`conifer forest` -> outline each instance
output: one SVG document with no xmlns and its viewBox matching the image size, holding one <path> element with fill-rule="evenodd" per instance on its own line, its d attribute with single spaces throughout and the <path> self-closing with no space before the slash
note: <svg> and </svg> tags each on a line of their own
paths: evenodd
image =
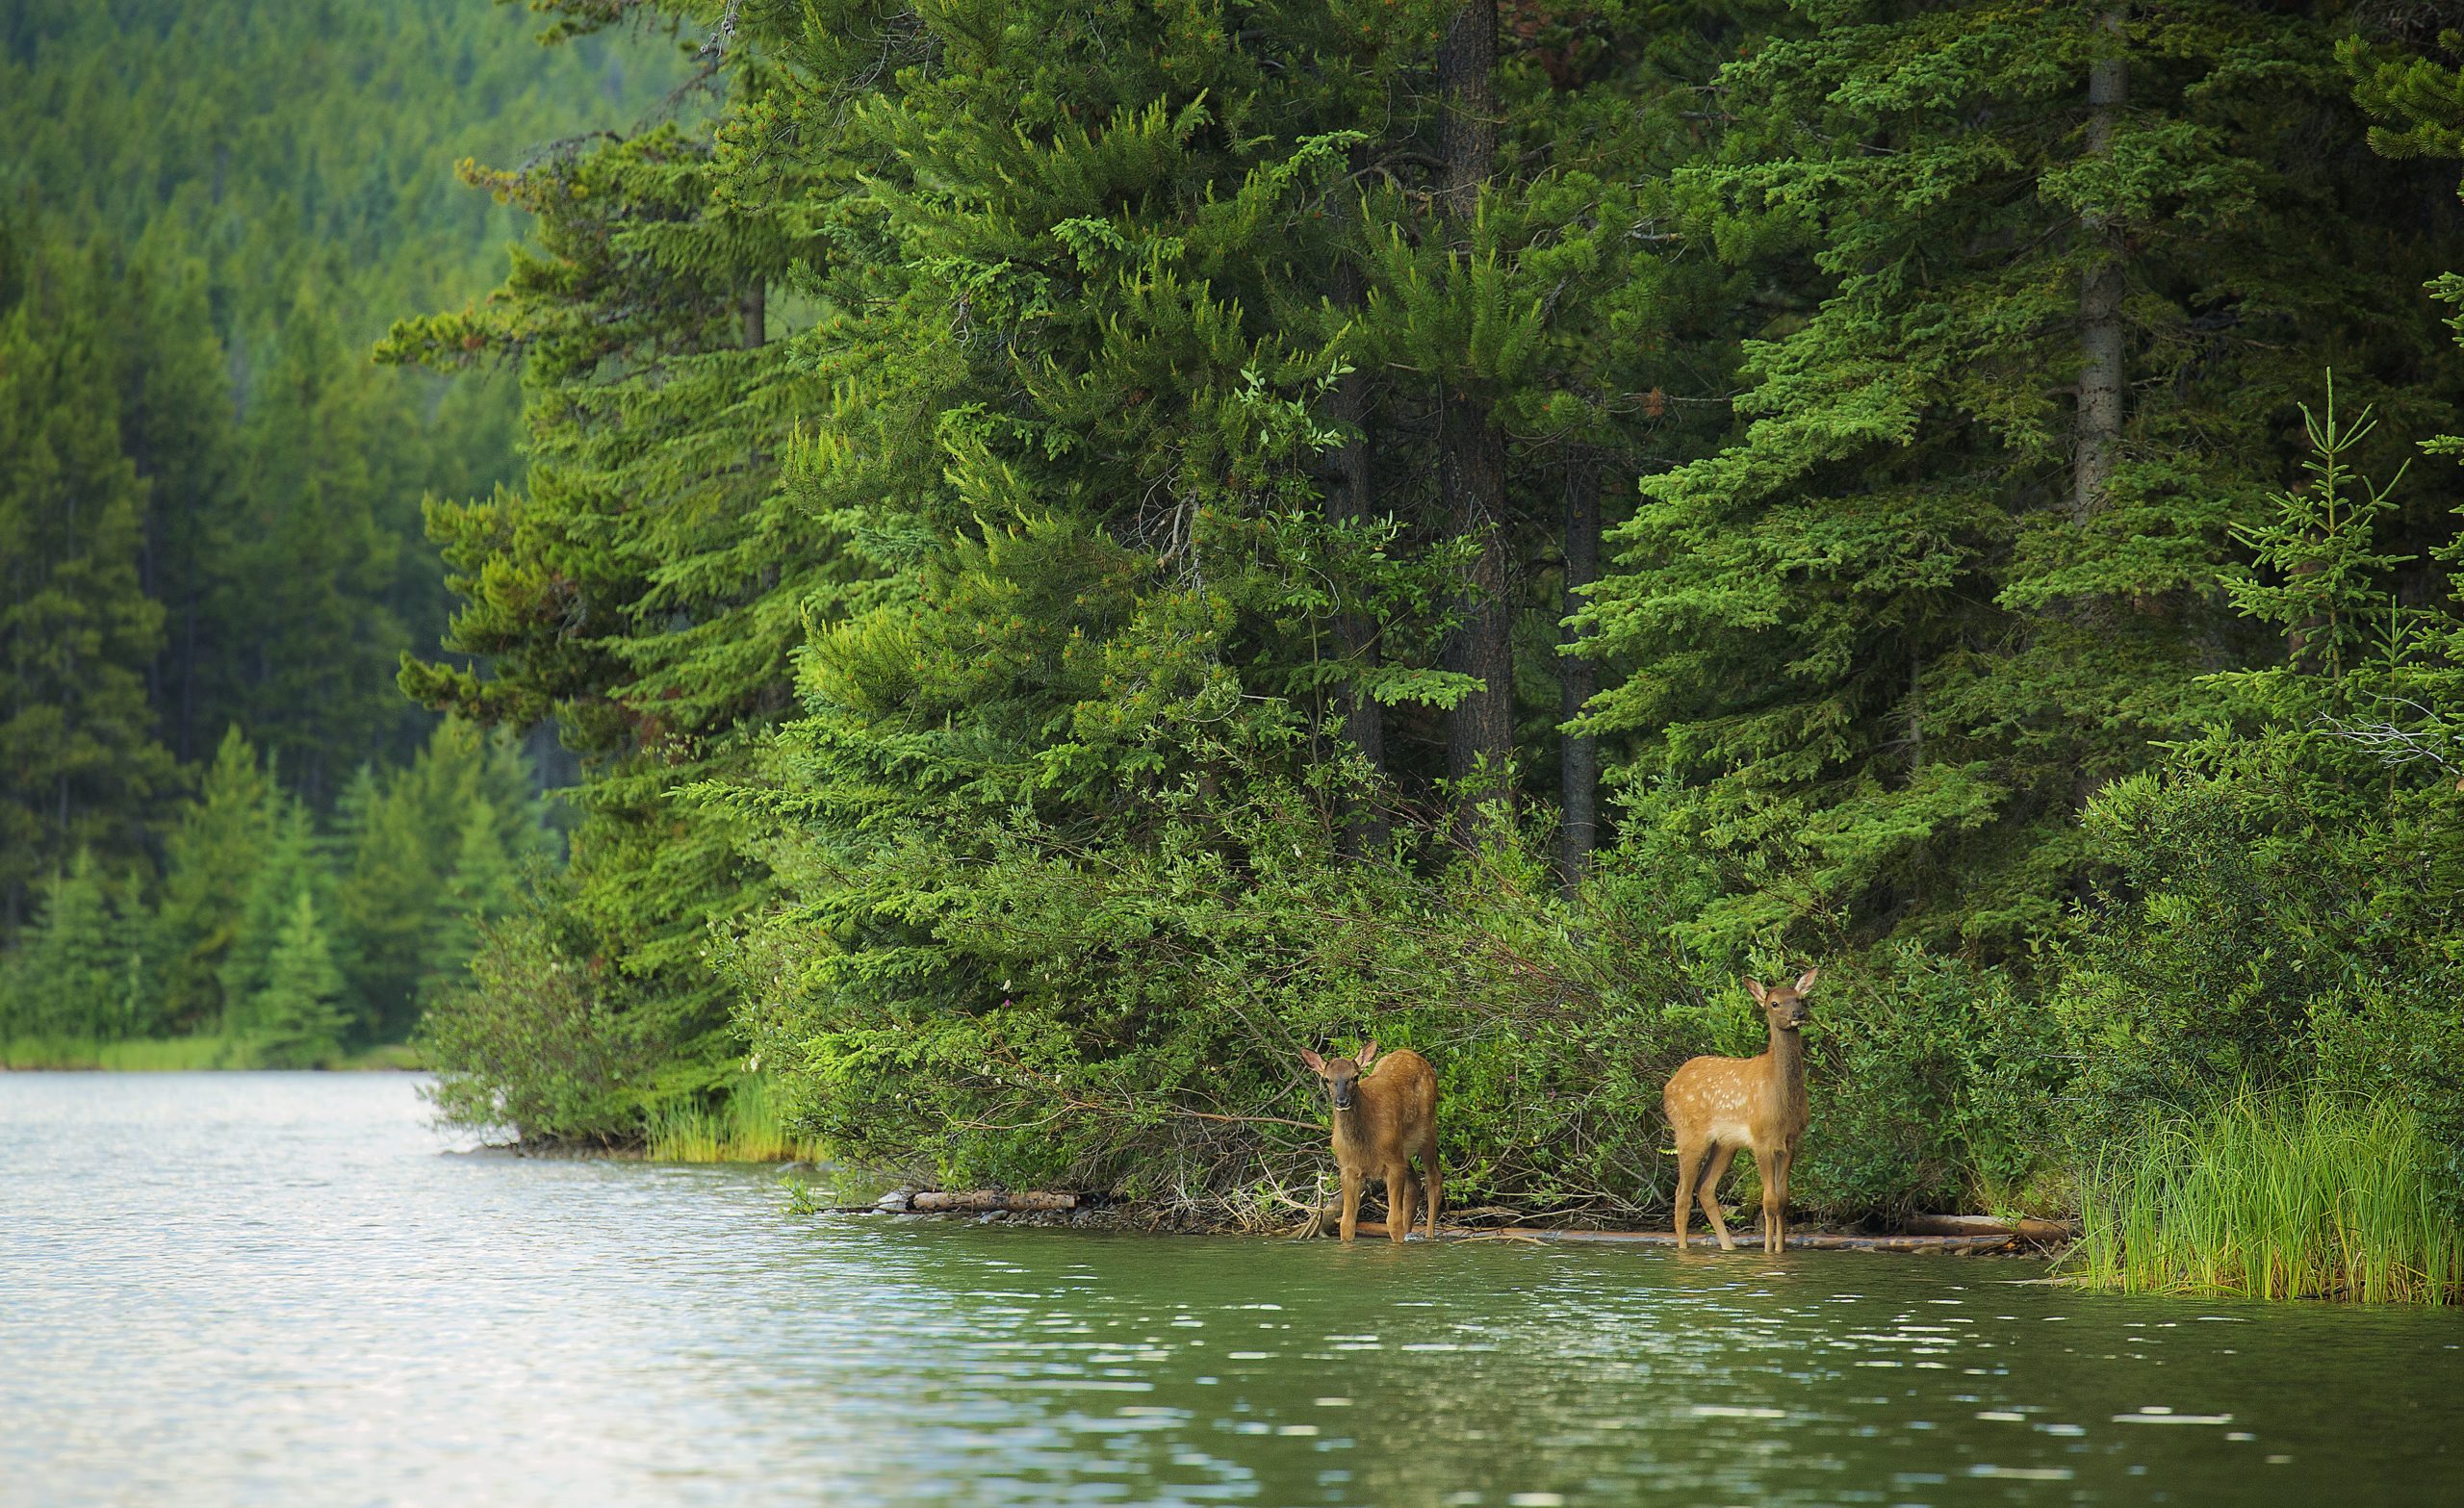
<svg viewBox="0 0 2464 1508">
<path fill-rule="evenodd" d="M 1437 1067 L 1449 1206 L 1665 1220 L 1678 1181 L 1660 1086 L 1691 1056 L 1759 1052 L 1765 1026 L 1739 983 L 1822 970 L 1805 1035 L 1813 1129 L 1790 1197 L 1828 1220 L 1965 1209 L 2079 1217 L 2169 1177 L 2165 1128 L 2201 1125 L 2261 1161 L 2378 1149 L 2430 1294 L 2464 1291 L 2464 5 L 2436 0 L 547 0 L 504 5 L 19 0 L 0 23 L 0 1038 L 14 1061 L 196 1038 L 231 1064 L 311 1065 L 407 1040 L 444 1114 L 545 1142 L 633 1149 L 677 1118 L 751 1103 L 830 1154 L 974 1187 L 1069 1188 L 1224 1224 L 1290 1212 L 1324 1165 L 1323 1100 L 1299 1050 L 1414 1049 Z"/>
</svg>

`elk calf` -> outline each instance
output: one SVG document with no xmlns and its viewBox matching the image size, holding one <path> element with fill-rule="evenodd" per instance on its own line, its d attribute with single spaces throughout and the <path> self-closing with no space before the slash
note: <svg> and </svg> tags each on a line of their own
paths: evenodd
<svg viewBox="0 0 2464 1508">
<path fill-rule="evenodd" d="M 1354 1240 L 1363 1185 L 1373 1177 L 1385 1181 L 1389 1211 L 1386 1230 L 1394 1241 L 1405 1240 L 1416 1208 L 1410 1159 L 1417 1153 L 1425 1178 L 1426 1231 L 1434 1240 L 1442 1198 L 1442 1177 L 1436 1150 L 1435 1124 L 1438 1092 L 1435 1073 L 1426 1060 L 1413 1050 L 1397 1050 L 1380 1058 L 1373 1039 L 1354 1059 L 1326 1060 L 1305 1048 L 1300 1057 L 1325 1084 L 1332 1109 L 1332 1145 L 1342 1177 L 1341 1240 Z"/>
<path fill-rule="evenodd" d="M 1681 1160 L 1673 1224 L 1680 1251 L 1686 1249 L 1689 1205 L 1698 1196 L 1723 1250 L 1735 1250 L 1714 1193 L 1738 1148 L 1751 1148 L 1761 1179 L 1765 1250 L 1776 1254 L 1784 1248 L 1784 1214 L 1791 1171 L 1808 1119 L 1801 1030 L 1808 1013 L 1804 1000 L 1819 972 L 1810 968 L 1792 984 L 1770 989 L 1750 979 L 1745 985 L 1765 1013 L 1769 1034 L 1769 1050 L 1754 1059 L 1697 1057 L 1681 1067 L 1665 1086 L 1663 1101 Z"/>
</svg>

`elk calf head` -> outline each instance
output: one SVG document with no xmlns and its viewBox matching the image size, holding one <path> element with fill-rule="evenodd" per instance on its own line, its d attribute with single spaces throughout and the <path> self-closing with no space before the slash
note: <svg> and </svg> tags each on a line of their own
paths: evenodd
<svg viewBox="0 0 2464 1508">
<path fill-rule="evenodd" d="M 1744 982 L 1749 992 L 1764 1011 L 1769 1025 L 1775 1030 L 1794 1032 L 1802 1028 L 1809 1016 L 1806 999 L 1818 976 L 1819 968 L 1808 970 L 1793 983 L 1768 988 L 1758 981 L 1749 979 Z"/>
<path fill-rule="evenodd" d="M 1333 1109 L 1340 1112 L 1354 1109 L 1361 1077 L 1375 1061 L 1378 1051 L 1377 1043 L 1373 1039 L 1364 1046 L 1356 1058 L 1339 1058 L 1328 1060 L 1313 1050 L 1303 1048 L 1300 1055 L 1307 1065 L 1323 1081 Z"/>
</svg>

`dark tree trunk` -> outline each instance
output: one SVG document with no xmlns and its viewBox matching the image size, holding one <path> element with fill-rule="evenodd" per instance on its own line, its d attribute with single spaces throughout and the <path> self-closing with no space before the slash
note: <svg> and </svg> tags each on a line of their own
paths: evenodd
<svg viewBox="0 0 2464 1508">
<path fill-rule="evenodd" d="M 1440 487 L 1455 534 L 1477 543 L 1457 612 L 1461 621 L 1448 647 L 1447 667 L 1481 682 L 1450 711 L 1448 721 L 1449 777 L 1458 781 L 1505 778 L 1513 754 L 1511 624 L 1506 547 L 1503 532 L 1504 447 L 1486 396 L 1466 379 L 1450 381 L 1440 397 Z M 1442 102 L 1440 207 L 1450 221 L 1450 241 L 1459 250 L 1470 250 L 1472 217 L 1495 168 L 1498 114 L 1495 84 L 1498 23 L 1496 0 L 1465 0 L 1450 21 L 1437 52 L 1437 71 Z M 1455 831 L 1458 841 L 1473 842 L 1482 835 L 1476 802 L 1469 793 L 1457 803 Z"/>
<path fill-rule="evenodd" d="M 1327 457 L 1326 510 L 1330 522 L 1353 524 L 1373 516 L 1367 377 L 1356 370 L 1340 379 L 1329 400 L 1330 416 L 1352 435 Z M 1382 777 L 1385 761 L 1383 706 L 1356 682 L 1336 693 L 1344 738 Z M 1338 586 L 1341 593 L 1333 626 L 1339 653 L 1357 676 L 1376 668 L 1379 658 L 1375 621 L 1346 583 Z M 1354 856 L 1383 850 L 1390 832 L 1383 808 L 1373 801 L 1351 803 L 1343 838 L 1346 852 Z M 1336 296 L 1340 307 L 1354 308 L 1361 302 L 1358 273 L 1348 262 L 1337 272 Z"/>
<path fill-rule="evenodd" d="M 2073 512 L 2082 523 L 2102 508 L 2117 460 L 2122 432 L 2125 362 L 2122 307 L 2124 289 L 2124 249 L 2118 230 L 2100 215 L 2090 215 L 2085 225 L 2092 243 L 2082 283 L 2080 320 L 2082 366 L 2077 400 Z M 2091 156 L 2111 156 L 2116 127 L 2128 97 L 2128 64 L 2120 53 L 2123 13 L 2116 9 L 2102 19 L 2115 54 L 2091 64 L 2089 87 L 2090 112 L 2086 147 Z"/>
<path fill-rule="evenodd" d="M 766 284 L 756 279 L 745 295 L 741 306 L 744 346 L 749 349 L 757 348 L 766 344 Z"/>
<path fill-rule="evenodd" d="M 182 643 L 178 675 L 178 750 L 181 762 L 186 763 L 195 756 L 195 742 L 193 733 L 200 587 L 197 583 L 195 570 L 192 569 L 183 601 Z"/>
<path fill-rule="evenodd" d="M 1600 759 L 1597 736 L 1568 732 L 1561 734 L 1562 818 L 1560 866 L 1562 887 L 1571 897 L 1589 868 L 1598 840 L 1597 805 Z M 1587 453 L 1578 452 L 1567 472 L 1563 527 L 1564 572 L 1561 612 L 1569 617 L 1585 603 L 1580 590 L 1598 580 L 1602 524 L 1597 459 Z M 1561 721 L 1572 722 L 1597 689 L 1597 667 L 1587 657 L 1569 654 L 1560 658 Z M 1570 628 L 1563 630 L 1565 644 L 1572 646 L 1578 635 Z"/>
<path fill-rule="evenodd" d="M 2103 213 L 2083 217 L 2089 246 L 2082 276 L 2079 325 L 2081 367 L 2075 418 L 2072 513 L 2074 524 L 2086 525 L 2105 506 L 2121 442 L 2124 415 L 2125 354 L 2122 308 L 2125 287 L 2125 252 L 2121 232 Z M 2127 101 L 2128 64 L 2122 52 L 2124 13 L 2118 7 L 2099 18 L 2109 54 L 2090 64 L 2086 151 L 2092 156 L 2111 157 L 2116 130 Z M 2084 808 L 2101 783 L 2095 771 L 2083 761 L 2073 772 L 2071 796 L 2074 807 Z M 2106 604 L 2091 602 L 2081 606 L 2081 620 L 2092 623 L 2109 615 Z"/>
</svg>

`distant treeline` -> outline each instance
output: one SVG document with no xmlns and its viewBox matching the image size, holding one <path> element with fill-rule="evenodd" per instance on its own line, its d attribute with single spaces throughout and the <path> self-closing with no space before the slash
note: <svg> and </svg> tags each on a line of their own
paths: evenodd
<svg viewBox="0 0 2464 1508">
<path fill-rule="evenodd" d="M 402 652 L 437 643 L 451 605 L 421 520 L 424 497 L 483 495 L 519 473 L 519 396 L 510 383 L 451 384 L 375 367 L 367 350 L 393 310 L 472 298 L 496 279 L 527 217 L 462 191 L 452 169 L 461 155 L 521 152 L 654 107 L 680 74 L 665 45 L 537 47 L 534 23 L 480 0 L 419 6 L 34 1 L 0 20 L 0 946 L 101 893 L 147 911 L 177 862 L 171 844 L 227 728 L 244 728 L 286 787 L 330 826 L 358 780 L 402 779 L 437 724 L 392 684 Z M 146 1030 L 214 1025 L 194 991 L 145 1005 Z M 365 1031 L 398 1031 L 408 1024 L 394 992 L 346 1011 Z M 16 1008 L 82 1012 L 83 1001 Z"/>
<path fill-rule="evenodd" d="M 424 1009 L 460 985 L 481 924 L 512 907 L 526 869 L 553 856 L 554 835 L 542 822 L 531 771 L 515 743 L 446 719 L 414 761 L 382 775 L 362 765 L 323 822 L 281 785 L 236 728 L 225 736 L 196 796 L 168 830 L 160 884 L 108 872 L 84 851 L 39 888 L 36 920 L 0 962 L 0 1042 L 30 1062 L 73 1059 L 86 1045 L 192 1035 L 223 1037 L 222 1066 L 309 1067 L 332 1061 L 346 1046 L 403 1039 Z"/>
</svg>

